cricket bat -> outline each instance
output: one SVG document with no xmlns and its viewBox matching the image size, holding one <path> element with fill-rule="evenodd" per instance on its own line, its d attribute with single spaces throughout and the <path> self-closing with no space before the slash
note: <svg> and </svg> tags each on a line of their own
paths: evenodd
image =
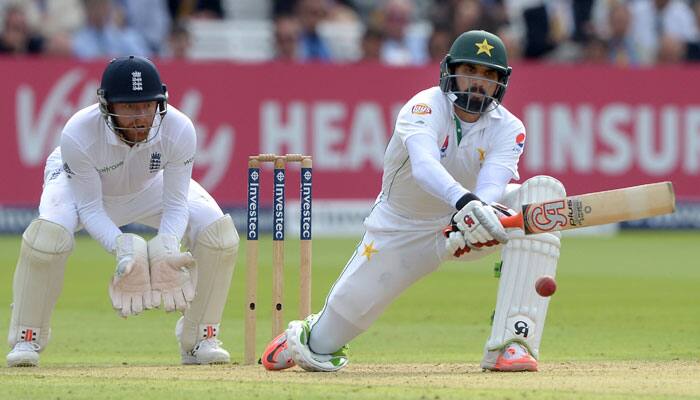
<svg viewBox="0 0 700 400">
<path fill-rule="evenodd" d="M 522 205 L 522 212 L 513 216 L 502 218 L 500 223 L 507 228 L 522 228 L 526 234 L 534 234 L 546 232 L 565 230 L 644 218 L 671 213 L 675 210 L 675 197 L 672 182 L 662 182 L 566 197 L 558 200 Z"/>
</svg>

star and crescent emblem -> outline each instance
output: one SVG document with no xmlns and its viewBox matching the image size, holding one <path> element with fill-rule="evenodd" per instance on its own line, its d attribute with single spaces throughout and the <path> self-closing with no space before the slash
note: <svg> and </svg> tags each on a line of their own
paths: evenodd
<svg viewBox="0 0 700 400">
<path fill-rule="evenodd" d="M 475 46 L 478 48 L 477 55 L 484 53 L 488 55 L 490 57 L 492 56 L 491 51 L 494 47 L 495 46 L 490 45 L 487 40 L 488 39 L 484 38 L 483 42 L 479 43 L 479 42 L 475 43 Z"/>
<path fill-rule="evenodd" d="M 378 251 L 374 246 L 374 241 L 373 241 L 368 244 L 363 244 L 364 248 L 364 252 L 363 250 L 362 256 L 366 257 L 368 261 L 371 260 L 372 255 L 378 252 Z"/>
</svg>

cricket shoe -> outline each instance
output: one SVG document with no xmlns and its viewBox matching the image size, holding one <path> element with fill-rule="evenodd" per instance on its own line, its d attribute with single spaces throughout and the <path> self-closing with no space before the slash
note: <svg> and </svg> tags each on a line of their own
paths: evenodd
<svg viewBox="0 0 700 400">
<path fill-rule="evenodd" d="M 484 368 L 492 371 L 509 372 L 523 372 L 525 371 L 534 372 L 538 370 L 538 362 L 528 351 L 526 347 L 516 342 L 514 342 L 509 344 L 502 350 L 493 366 L 484 366 Z"/>
<path fill-rule="evenodd" d="M 36 342 L 21 341 L 16 343 L 13 349 L 7 355 L 6 359 L 8 367 L 38 367 L 40 346 Z"/>
<path fill-rule="evenodd" d="M 296 365 L 291 356 L 291 352 L 288 348 L 286 332 L 283 332 L 269 343 L 262 354 L 261 361 L 266 370 L 275 371 L 286 369 Z"/>
<path fill-rule="evenodd" d="M 318 354 L 312 351 L 308 344 L 312 326 L 318 316 L 312 314 L 304 320 L 297 320 L 290 322 L 285 333 L 287 340 L 287 345 L 294 362 L 306 371 L 317 372 L 334 372 L 339 370 L 346 366 L 349 362 L 347 354 L 348 346 L 346 345 L 337 351 L 331 354 Z"/>
<path fill-rule="evenodd" d="M 216 330 L 214 330 L 208 337 L 197 342 L 191 350 L 184 350 L 180 344 L 181 356 L 181 361 L 183 365 L 199 365 L 222 364 L 226 364 L 230 363 L 230 355 L 228 351 L 221 347 L 222 342 L 216 338 Z M 176 335 L 179 341 L 183 329 L 184 317 L 181 317 L 178 321 L 176 327 Z"/>
</svg>

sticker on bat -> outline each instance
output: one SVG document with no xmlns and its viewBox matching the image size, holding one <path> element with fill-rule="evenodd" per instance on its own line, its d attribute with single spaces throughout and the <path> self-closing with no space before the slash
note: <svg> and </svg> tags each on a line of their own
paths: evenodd
<svg viewBox="0 0 700 400">
<path fill-rule="evenodd" d="M 545 203 L 535 206 L 528 206 L 524 212 L 524 216 L 530 229 L 535 232 L 548 232 L 553 230 L 560 226 L 563 227 L 567 225 L 567 217 L 565 214 L 565 202 L 563 199 L 552 202 Z"/>
</svg>

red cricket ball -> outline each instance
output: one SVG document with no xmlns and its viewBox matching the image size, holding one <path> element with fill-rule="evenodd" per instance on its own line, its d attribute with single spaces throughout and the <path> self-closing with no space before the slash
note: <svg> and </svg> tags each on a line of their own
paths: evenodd
<svg viewBox="0 0 700 400">
<path fill-rule="evenodd" d="M 543 297 L 548 297 L 555 293 L 557 287 L 556 282 L 553 277 L 548 275 L 544 275 L 537 279 L 535 285 L 535 289 L 538 294 Z"/>
</svg>

